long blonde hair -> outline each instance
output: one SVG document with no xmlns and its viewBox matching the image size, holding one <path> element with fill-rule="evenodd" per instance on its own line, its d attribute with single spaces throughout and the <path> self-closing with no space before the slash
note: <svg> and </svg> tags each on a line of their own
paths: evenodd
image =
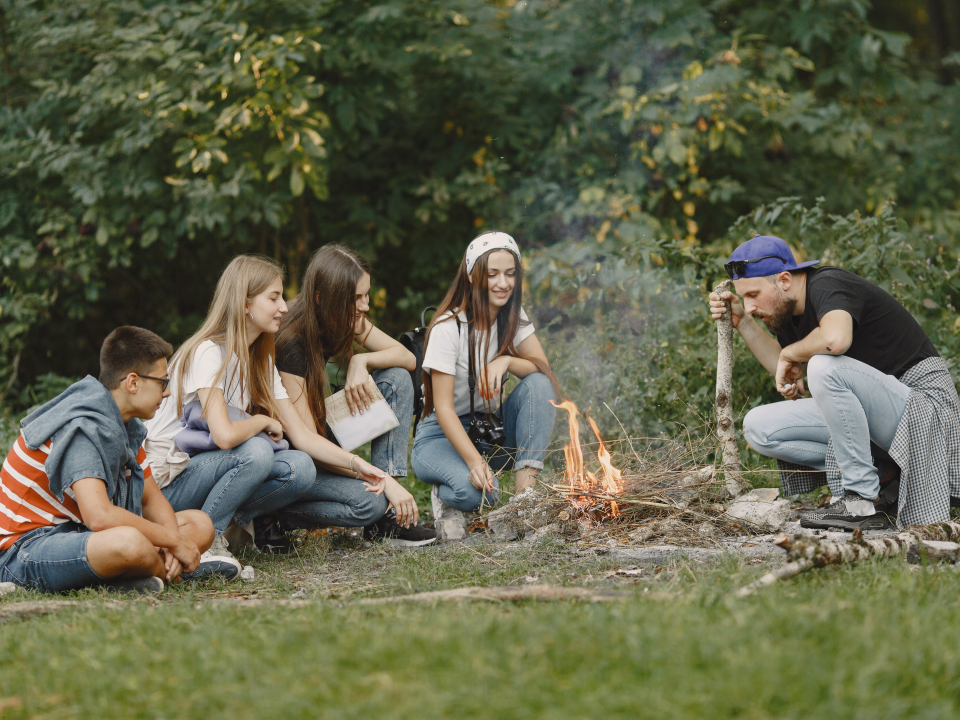
<svg viewBox="0 0 960 720">
<path fill-rule="evenodd" d="M 178 375 L 176 391 L 177 414 L 182 416 L 184 378 L 189 372 L 194 355 L 199 345 L 210 339 L 222 345 L 225 359 L 213 381 L 213 387 L 220 387 L 232 356 L 238 358 L 234 373 L 225 386 L 229 388 L 238 378 L 242 394 L 249 381 L 251 407 L 242 409 L 254 414 L 262 413 L 274 418 L 279 418 L 279 409 L 275 401 L 272 369 L 275 358 L 274 333 L 262 332 L 248 347 L 246 319 L 246 303 L 263 292 L 276 280 L 284 278 L 284 268 L 271 259 L 259 256 L 241 255 L 232 260 L 220 277 L 205 321 L 198 331 L 180 347 L 171 360 L 171 371 L 177 367 Z"/>
</svg>

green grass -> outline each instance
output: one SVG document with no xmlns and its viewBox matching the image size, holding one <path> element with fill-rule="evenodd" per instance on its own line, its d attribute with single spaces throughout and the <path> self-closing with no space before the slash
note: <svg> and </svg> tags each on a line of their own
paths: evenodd
<svg viewBox="0 0 960 720">
<path fill-rule="evenodd" d="M 401 553 L 377 546 L 364 549 L 344 538 L 310 538 L 297 558 L 254 558 L 260 576 L 255 584 L 191 586 L 163 594 L 157 603 L 131 599 L 112 609 L 90 590 L 72 597 L 92 601 L 84 607 L 0 623 L 0 698 L 21 698 L 0 711 L 1 719 L 39 717 L 116 718 L 635 718 L 952 718 L 960 712 L 960 571 L 914 571 L 898 560 L 813 572 L 744 600 L 731 600 L 730 592 L 762 571 L 732 558 L 710 568 L 679 562 L 634 579 L 606 576 L 604 571 L 624 565 L 604 556 L 579 558 L 557 541 L 532 548 L 494 544 Z M 449 603 L 363 606 L 357 598 L 480 584 L 520 583 L 535 577 L 536 581 L 619 589 L 629 595 L 624 603 Z M 308 599 L 302 606 L 284 606 L 281 601 L 301 589 Z M 30 593 L 2 598 L 0 606 L 41 597 Z M 263 603 L 229 597 L 254 591 Z"/>
</svg>

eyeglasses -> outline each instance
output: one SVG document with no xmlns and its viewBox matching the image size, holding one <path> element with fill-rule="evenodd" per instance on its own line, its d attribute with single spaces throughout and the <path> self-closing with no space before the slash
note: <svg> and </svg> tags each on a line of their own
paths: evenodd
<svg viewBox="0 0 960 720">
<path fill-rule="evenodd" d="M 157 381 L 161 383 L 161 391 L 165 392 L 170 382 L 169 376 L 164 378 L 155 377 L 134 373 L 139 377 L 152 380 Z"/>
<path fill-rule="evenodd" d="M 730 279 L 735 279 L 735 276 L 744 277 L 746 273 L 746 265 L 749 264 L 772 258 L 780 259 L 785 265 L 789 262 L 785 259 L 775 255 L 770 255 L 754 259 L 737 261 L 732 261 L 724 265 L 724 267 Z"/>
</svg>

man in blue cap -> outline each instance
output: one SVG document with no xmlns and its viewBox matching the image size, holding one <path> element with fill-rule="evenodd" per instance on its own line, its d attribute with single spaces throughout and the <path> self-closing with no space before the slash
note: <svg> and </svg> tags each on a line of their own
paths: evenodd
<svg viewBox="0 0 960 720">
<path fill-rule="evenodd" d="M 710 294 L 710 307 L 715 320 L 726 312 L 724 301 L 731 301 L 732 323 L 760 363 L 775 377 L 777 389 L 788 401 L 754 408 L 744 418 L 744 433 L 750 445 L 763 455 L 779 460 L 785 495 L 808 491 L 829 481 L 835 500 L 827 509 L 805 514 L 800 525 L 813 528 L 880 529 L 894 527 L 899 514 L 900 524 L 928 523 L 949 519 L 950 496 L 960 496 L 960 473 L 955 469 L 960 456 L 960 404 L 948 368 L 914 317 L 885 290 L 858 275 L 836 267 L 817 267 L 819 259 L 798 264 L 786 242 L 776 236 L 757 236 L 736 248 L 725 267 L 737 293 Z M 757 321 L 764 323 L 771 334 L 763 331 Z"/>
</svg>

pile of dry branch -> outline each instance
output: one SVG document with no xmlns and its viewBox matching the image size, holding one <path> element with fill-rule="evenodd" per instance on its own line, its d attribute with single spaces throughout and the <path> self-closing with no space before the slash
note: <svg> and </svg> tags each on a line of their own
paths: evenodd
<svg viewBox="0 0 960 720">
<path fill-rule="evenodd" d="M 613 540 L 619 544 L 638 545 L 653 542 L 694 545 L 713 544 L 722 537 L 757 533 L 758 528 L 725 515 L 725 501 L 730 499 L 725 483 L 706 459 L 717 449 L 715 439 L 705 432 L 699 440 L 689 434 L 676 438 L 635 438 L 612 443 L 611 461 L 622 471 L 622 492 L 614 495 L 603 491 L 600 485 L 591 489 L 571 488 L 564 473 L 559 472 L 543 478 L 536 489 L 530 489 L 513 498 L 508 504 L 485 515 L 487 529 L 500 539 L 536 537 L 552 534 L 566 538 L 600 542 Z M 583 445 L 584 454 L 589 454 L 590 445 Z"/>
</svg>

